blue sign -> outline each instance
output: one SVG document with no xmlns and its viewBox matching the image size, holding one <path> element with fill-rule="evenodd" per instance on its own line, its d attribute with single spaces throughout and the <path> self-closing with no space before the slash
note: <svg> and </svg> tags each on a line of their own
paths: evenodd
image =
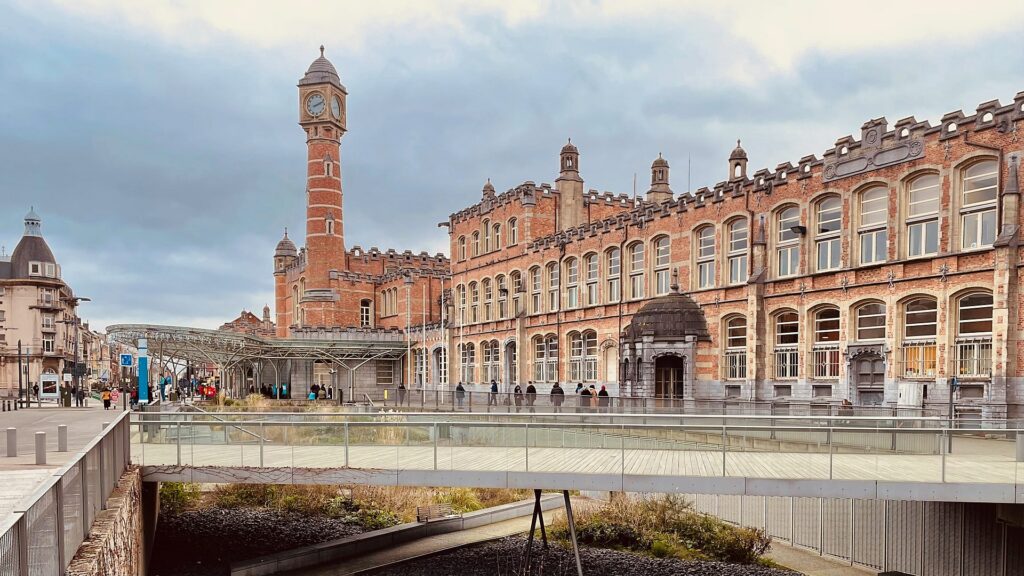
<svg viewBox="0 0 1024 576">
<path fill-rule="evenodd" d="M 120 354 L 120 367 L 132 367 L 134 364 L 134 360 L 133 355 L 129 354 Z"/>
</svg>

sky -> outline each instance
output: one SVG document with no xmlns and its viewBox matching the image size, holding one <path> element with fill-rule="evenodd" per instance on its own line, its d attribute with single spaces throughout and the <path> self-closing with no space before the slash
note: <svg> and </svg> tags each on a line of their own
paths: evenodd
<svg viewBox="0 0 1024 576">
<path fill-rule="evenodd" d="M 1024 14 L 1024 2 L 882 1 L 627 1 L 452 0 L 273 2 L 221 0 L 0 0 L 0 242 L 9 254 L 21 237 L 24 216 L 32 205 L 43 219 L 43 232 L 75 293 L 92 299 L 79 312 L 95 328 L 128 321 L 215 328 L 245 309 L 259 311 L 273 300 L 272 254 L 286 226 L 301 246 L 304 222 L 305 142 L 298 121 L 297 83 L 323 44 L 348 91 L 348 127 L 341 153 L 347 246 L 448 253 L 448 234 L 436 224 L 477 201 L 488 177 L 500 192 L 526 181 L 554 182 L 561 147 L 570 136 L 581 152 L 580 169 L 587 189 L 625 193 L 646 191 L 651 161 L 661 152 L 672 165 L 672 188 L 677 192 L 693 189 L 726 179 L 728 155 L 740 137 L 750 159 L 748 173 L 823 152 L 870 118 L 931 120 L 961 108 L 968 115 L 983 101 L 1009 102 L 1024 86 L 1024 37 L 1017 26 Z"/>
</svg>

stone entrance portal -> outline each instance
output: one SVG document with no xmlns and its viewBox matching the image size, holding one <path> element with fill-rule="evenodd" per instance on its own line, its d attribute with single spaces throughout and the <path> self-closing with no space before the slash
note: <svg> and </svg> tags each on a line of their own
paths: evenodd
<svg viewBox="0 0 1024 576">
<path fill-rule="evenodd" d="M 664 355 L 655 360 L 655 397 L 660 398 L 683 399 L 686 392 L 686 358 L 674 355 Z"/>
</svg>

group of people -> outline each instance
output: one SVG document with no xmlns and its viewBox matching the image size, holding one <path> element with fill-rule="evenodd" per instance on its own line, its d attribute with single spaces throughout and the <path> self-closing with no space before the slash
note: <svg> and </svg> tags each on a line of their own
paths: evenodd
<svg viewBox="0 0 1024 576">
<path fill-rule="evenodd" d="M 611 398 L 606 386 L 602 385 L 598 391 L 595 385 L 585 386 L 581 382 L 576 386 L 575 393 L 578 398 L 579 406 L 583 408 L 600 408 L 604 409 L 609 407 Z M 533 382 L 529 381 L 525 390 L 517 383 L 510 394 L 500 399 L 501 403 L 507 406 L 514 405 L 517 413 L 525 407 L 529 412 L 534 412 L 538 393 L 537 388 Z M 555 412 L 560 412 L 565 400 L 565 391 L 557 381 L 549 391 L 550 403 Z M 495 380 L 491 380 L 487 398 L 487 404 L 488 408 L 499 405 L 499 385 Z M 456 387 L 454 394 L 457 407 L 462 408 L 465 402 L 467 390 L 463 383 L 459 382 Z M 402 386 L 399 390 L 400 402 L 402 399 Z"/>
<path fill-rule="evenodd" d="M 279 387 L 277 383 L 270 385 L 262 384 L 258 390 L 257 390 L 254 384 L 250 384 L 249 389 L 249 394 L 251 395 L 258 394 L 266 398 L 273 399 L 285 399 L 290 398 L 290 390 L 287 383 L 281 383 Z"/>
<path fill-rule="evenodd" d="M 314 384 L 310 387 L 310 391 L 307 396 L 307 400 L 314 401 L 321 399 L 333 400 L 335 396 L 335 390 L 333 385 L 322 386 L 318 384 Z"/>
</svg>

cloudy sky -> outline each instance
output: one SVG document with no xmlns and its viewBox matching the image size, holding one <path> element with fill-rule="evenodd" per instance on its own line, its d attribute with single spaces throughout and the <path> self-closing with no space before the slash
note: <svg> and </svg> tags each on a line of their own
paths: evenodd
<svg viewBox="0 0 1024 576">
<path fill-rule="evenodd" d="M 568 136 L 579 146 L 586 188 L 631 193 L 634 172 L 645 184 L 651 160 L 661 151 L 673 165 L 673 189 L 685 191 L 687 158 L 692 158 L 692 187 L 711 185 L 727 176 L 726 157 L 741 137 L 753 170 L 821 152 L 871 117 L 937 119 L 944 113 L 994 99 L 1007 102 L 1024 87 L 1024 2 L 836 2 L 830 9 L 811 1 L 583 1 L 453 0 L 273 2 L 196 0 L 0 0 L 0 241 L 10 253 L 22 233 L 22 217 L 32 204 L 44 219 L 44 232 L 75 292 L 93 299 L 81 312 L 97 327 L 128 321 L 215 327 L 244 308 L 258 310 L 272 299 L 272 252 L 285 226 L 299 232 L 304 221 L 304 136 L 297 123 L 297 82 L 323 43 L 350 93 L 342 153 L 347 245 L 446 252 L 447 236 L 435 223 L 477 200 L 486 177 L 501 191 L 526 180 L 553 182 L 558 151 Z"/>
</svg>

